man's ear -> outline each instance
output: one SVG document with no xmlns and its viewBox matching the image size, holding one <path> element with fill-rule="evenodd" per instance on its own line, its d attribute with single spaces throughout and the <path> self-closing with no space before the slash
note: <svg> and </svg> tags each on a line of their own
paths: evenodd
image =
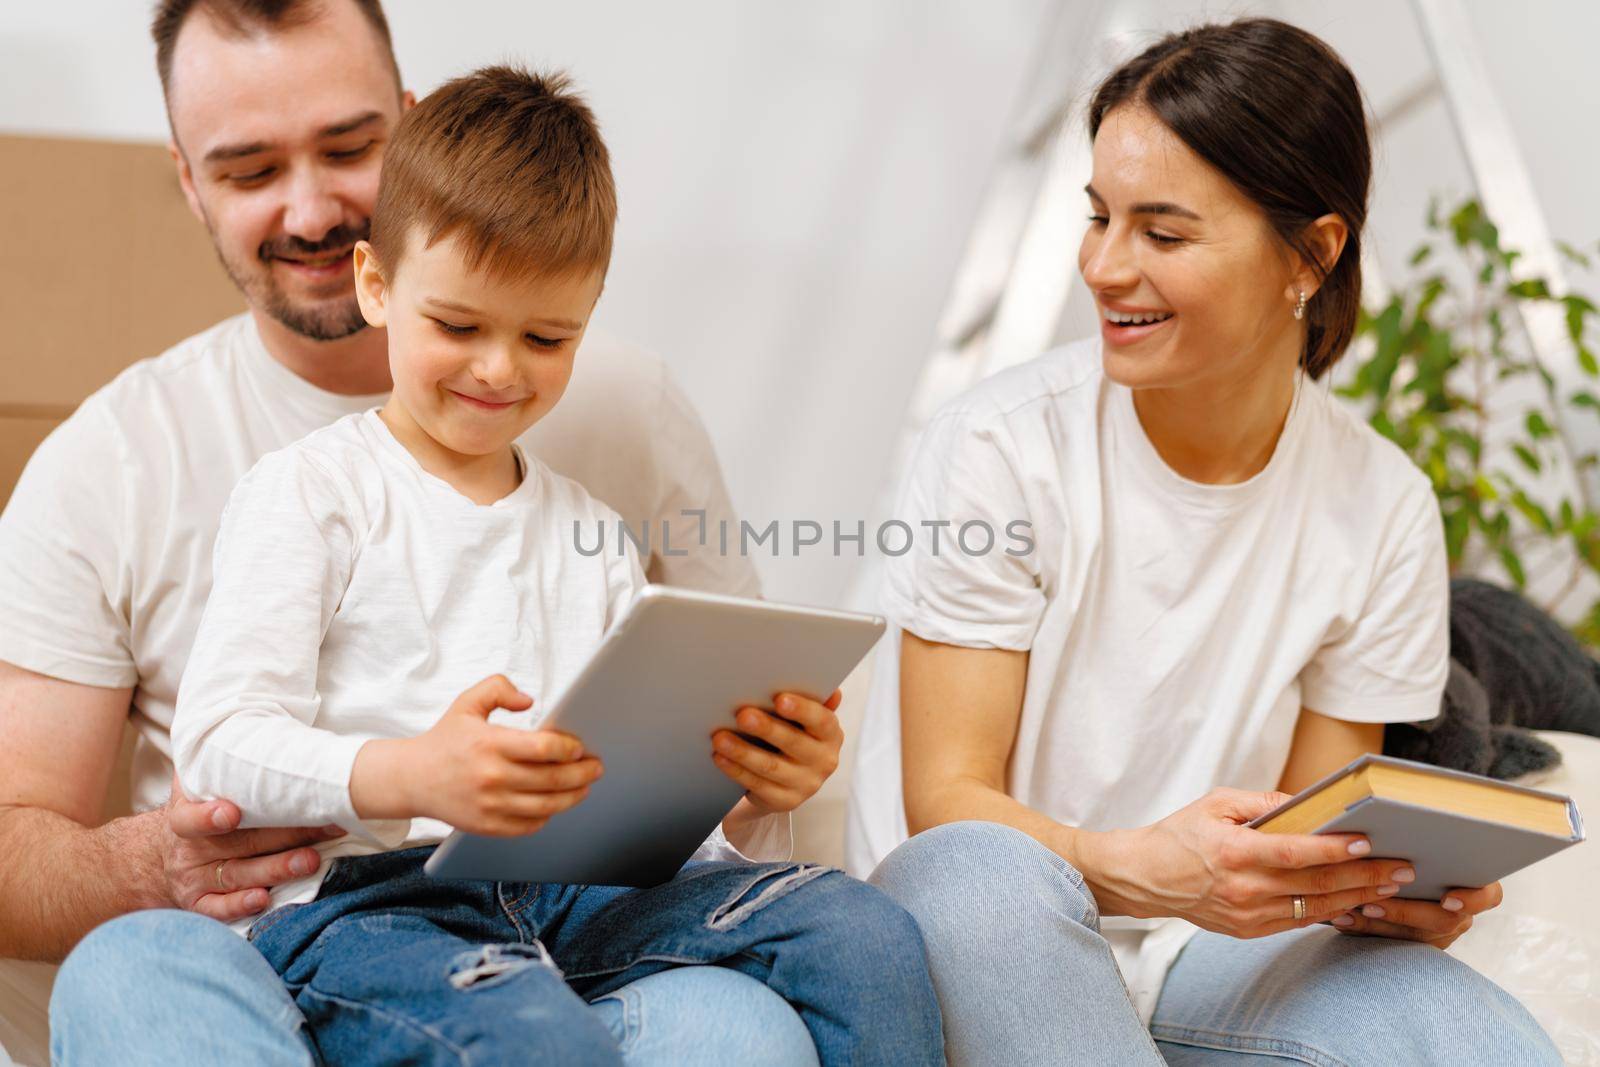
<svg viewBox="0 0 1600 1067">
<path fill-rule="evenodd" d="M 1296 293 L 1304 292 L 1308 301 L 1319 290 L 1326 276 L 1331 273 L 1344 251 L 1349 235 L 1349 227 L 1340 215 L 1330 213 L 1313 220 L 1303 232 L 1304 245 L 1316 259 L 1316 264 L 1302 256 L 1293 276 L 1292 285 Z M 1320 263 L 1323 270 L 1319 272 L 1317 267 Z"/>
<path fill-rule="evenodd" d="M 385 328 L 387 320 L 386 309 L 387 284 L 373 249 L 368 241 L 357 241 L 352 254 L 356 295 L 363 318 L 372 328 Z"/>
<path fill-rule="evenodd" d="M 402 115 L 416 105 L 416 99 L 414 94 L 410 89 L 403 92 L 401 100 L 402 106 Z"/>
<path fill-rule="evenodd" d="M 167 149 L 175 165 L 180 187 L 191 212 L 202 224 L 206 224 L 206 219 L 195 189 L 192 172 L 187 160 L 174 139 L 169 138 Z"/>
</svg>

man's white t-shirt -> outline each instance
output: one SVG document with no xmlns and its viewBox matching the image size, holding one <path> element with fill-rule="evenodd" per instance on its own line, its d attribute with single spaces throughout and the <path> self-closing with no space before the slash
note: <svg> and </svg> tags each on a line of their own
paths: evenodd
<svg viewBox="0 0 1600 1067">
<path fill-rule="evenodd" d="M 133 766 L 133 802 L 137 811 L 164 804 L 171 786 L 170 728 L 179 684 L 211 585 L 212 548 L 222 510 L 234 485 L 260 458 L 342 418 L 383 402 L 384 396 L 340 396 L 318 389 L 270 358 L 250 315 L 239 315 L 133 366 L 86 400 L 35 452 L 0 518 L 0 661 L 63 680 L 104 687 L 133 686 L 133 721 L 139 735 Z M 652 560 L 647 570 L 653 580 L 736 595 L 757 595 L 759 586 L 751 560 L 677 537 L 681 508 L 706 508 L 709 522 L 734 517 L 710 440 L 657 357 L 590 331 L 577 355 L 572 382 L 557 408 L 521 439 L 526 451 L 578 482 L 638 529 L 643 521 L 674 523 L 673 556 Z"/>
<path fill-rule="evenodd" d="M 1402 453 L 1313 383 L 1302 384 L 1268 466 L 1244 484 L 1213 485 L 1190 482 L 1168 467 L 1143 431 L 1129 390 L 1104 377 L 1098 338 L 1071 345 L 995 376 L 943 408 L 925 429 L 911 464 L 896 516 L 916 529 L 922 521 L 986 522 L 996 533 L 994 550 L 970 556 L 946 536 L 936 556 L 926 535 L 887 565 L 882 604 L 896 626 L 935 643 L 1031 651 L 1023 703 L 1007 774 L 1008 794 L 1064 824 L 1099 830 L 1147 826 L 1219 786 L 1270 791 L 1282 775 L 1300 709 L 1359 722 L 1415 721 L 1436 716 L 1448 664 L 1448 579 L 1440 515 L 1428 481 Z M 907 836 L 901 791 L 897 659 L 899 632 L 893 632 L 877 662 L 858 753 L 847 835 L 847 865 L 863 876 Z M 1182 921 L 1110 918 L 1103 922 L 1138 1008 L 1148 1021 L 1168 969 L 1194 928 Z M 1032 552 L 1004 532 L 1016 519 L 1031 523 Z"/>
<path fill-rule="evenodd" d="M 598 522 L 613 528 L 618 516 L 575 482 L 520 454 L 524 477 L 514 492 L 481 506 L 422 468 L 373 410 L 344 418 L 261 460 L 235 487 L 224 512 L 215 546 L 213 586 L 185 672 L 172 734 L 177 769 L 190 796 L 230 798 L 245 812 L 244 826 L 341 825 L 351 836 L 318 847 L 326 859 L 439 842 L 452 828 L 434 819 L 362 821 L 355 812 L 348 788 L 357 753 L 368 740 L 422 735 L 466 688 L 499 672 L 535 701 L 529 713 L 493 712 L 490 720 L 512 728 L 532 729 L 550 709 L 646 581 L 631 541 L 612 541 L 595 553 L 592 532 Z M 273 887 L 272 908 L 315 899 L 320 873 Z M 768 819 L 760 834 L 768 859 L 788 858 L 787 819 Z M 700 859 L 743 859 L 718 830 L 696 856 Z M 588 549 L 580 552 L 575 526 L 584 530 Z"/>
</svg>

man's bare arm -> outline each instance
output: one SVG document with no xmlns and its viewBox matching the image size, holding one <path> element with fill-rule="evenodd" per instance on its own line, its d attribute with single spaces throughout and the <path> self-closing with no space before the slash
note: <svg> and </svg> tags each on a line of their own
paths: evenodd
<svg viewBox="0 0 1600 1067">
<path fill-rule="evenodd" d="M 194 802 L 176 796 L 165 808 L 100 824 L 100 816 L 130 707 L 131 690 L 87 686 L 46 677 L 0 661 L 0 857 L 0 957 L 57 961 L 98 924 L 130 911 L 155 907 L 186 907 L 226 921 L 256 913 L 267 905 L 266 888 L 315 869 L 320 857 L 307 846 L 337 834 L 316 829 L 236 830 L 242 814 L 228 801 Z"/>
<path fill-rule="evenodd" d="M 0 854 L 8 858 L 0 868 L 0 956 L 44 960 L 59 960 L 89 929 L 115 915 L 159 904 L 160 860 L 153 842 L 161 811 L 97 825 L 129 711 L 131 691 L 72 684 L 0 663 Z"/>
</svg>

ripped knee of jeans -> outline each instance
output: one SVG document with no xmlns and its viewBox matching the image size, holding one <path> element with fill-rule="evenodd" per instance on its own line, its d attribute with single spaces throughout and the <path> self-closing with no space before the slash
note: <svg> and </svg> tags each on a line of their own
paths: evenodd
<svg viewBox="0 0 1600 1067">
<path fill-rule="evenodd" d="M 821 865 L 801 863 L 780 868 L 763 873 L 748 885 L 743 887 L 709 915 L 706 926 L 713 930 L 728 930 L 734 928 L 754 913 L 803 885 L 831 872 L 832 868 Z"/>
<path fill-rule="evenodd" d="M 532 966 L 545 966 L 559 976 L 561 972 L 542 943 L 535 941 L 530 944 L 487 944 L 460 954 L 451 963 L 447 979 L 455 990 L 465 991 L 483 987 Z"/>
</svg>

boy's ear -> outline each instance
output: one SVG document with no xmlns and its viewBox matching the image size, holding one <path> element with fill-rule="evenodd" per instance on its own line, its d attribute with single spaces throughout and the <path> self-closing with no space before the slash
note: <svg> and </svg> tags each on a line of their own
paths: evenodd
<svg viewBox="0 0 1600 1067">
<path fill-rule="evenodd" d="M 356 295 L 361 312 L 368 325 L 375 328 L 386 327 L 386 308 L 387 284 L 373 249 L 368 241 L 357 241 L 352 254 Z"/>
</svg>

